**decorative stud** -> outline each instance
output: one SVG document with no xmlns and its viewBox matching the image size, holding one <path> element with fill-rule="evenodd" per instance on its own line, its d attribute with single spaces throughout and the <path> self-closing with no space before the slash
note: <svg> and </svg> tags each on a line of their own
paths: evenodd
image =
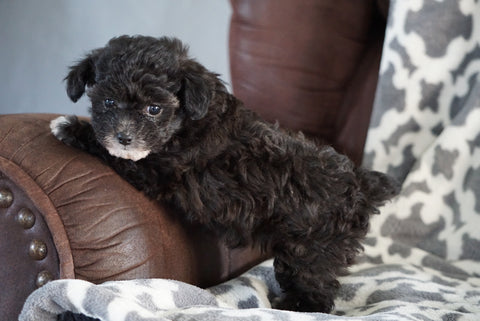
<svg viewBox="0 0 480 321">
<path fill-rule="evenodd" d="M 8 208 L 13 202 L 13 196 L 12 192 L 9 189 L 3 188 L 1 189 L 0 190 L 0 207 L 3 208 Z"/>
<path fill-rule="evenodd" d="M 27 208 L 23 208 L 17 213 L 16 218 L 17 223 L 21 225 L 24 229 L 29 229 L 33 227 L 35 223 L 36 219 L 34 213 L 33 215 L 32 211 Z"/>
<path fill-rule="evenodd" d="M 48 271 L 44 270 L 44 271 L 39 272 L 36 279 L 36 286 L 39 288 L 46 284 L 47 283 L 53 280 L 53 275 Z"/>
<path fill-rule="evenodd" d="M 44 259 L 47 255 L 47 248 L 46 244 L 42 241 L 38 240 L 34 240 L 30 243 L 29 250 L 29 256 L 35 260 L 40 260 Z"/>
</svg>

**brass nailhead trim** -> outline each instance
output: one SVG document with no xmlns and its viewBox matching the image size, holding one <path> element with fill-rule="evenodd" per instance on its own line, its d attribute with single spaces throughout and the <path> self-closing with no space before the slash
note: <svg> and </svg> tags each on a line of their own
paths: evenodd
<svg viewBox="0 0 480 321">
<path fill-rule="evenodd" d="M 53 275 L 48 271 L 44 270 L 44 271 L 39 272 L 36 279 L 36 285 L 38 288 L 53 280 Z"/>
<path fill-rule="evenodd" d="M 23 208 L 17 213 L 16 217 L 16 221 L 25 229 L 29 229 L 33 227 L 35 223 L 36 219 L 35 215 L 32 212 L 32 211 L 27 208 Z"/>
<path fill-rule="evenodd" d="M 44 259 L 47 255 L 47 248 L 46 244 L 42 241 L 38 240 L 34 240 L 30 243 L 29 250 L 29 256 L 35 260 L 40 260 Z"/>
<path fill-rule="evenodd" d="M 4 189 L 0 189 L 0 207 L 3 208 L 8 208 L 13 202 L 13 195 L 11 191 L 9 189 L 3 188 Z"/>
<path fill-rule="evenodd" d="M 32 228 L 35 223 L 35 215 L 27 208 L 22 208 L 19 212 L 18 210 L 17 216 L 14 218 L 18 221 L 16 222 L 21 225 L 24 229 L 28 230 L 28 229 Z"/>
</svg>

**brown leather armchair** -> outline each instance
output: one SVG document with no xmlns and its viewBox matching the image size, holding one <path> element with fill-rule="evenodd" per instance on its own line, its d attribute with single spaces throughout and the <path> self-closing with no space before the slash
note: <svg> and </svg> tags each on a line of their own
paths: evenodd
<svg viewBox="0 0 480 321">
<path fill-rule="evenodd" d="M 229 250 L 213 235 L 198 226 L 181 223 L 173 211 L 148 199 L 123 180 L 97 158 L 61 144 L 50 134 L 49 121 L 57 115 L 37 114 L 0 115 L 0 256 L 2 260 L 0 267 L 0 320 L 15 320 L 26 297 L 35 289 L 51 279 L 64 278 L 79 278 L 98 283 L 110 280 L 141 278 L 172 278 L 204 287 L 218 283 L 238 274 L 264 258 L 256 248 Z M 386 1 L 254 0 L 231 0 L 233 14 L 230 29 L 230 54 L 233 90 L 246 105 L 269 120 L 278 120 L 283 126 L 302 130 L 310 136 L 326 141 L 360 162 L 374 96 L 388 5 Z"/>
</svg>

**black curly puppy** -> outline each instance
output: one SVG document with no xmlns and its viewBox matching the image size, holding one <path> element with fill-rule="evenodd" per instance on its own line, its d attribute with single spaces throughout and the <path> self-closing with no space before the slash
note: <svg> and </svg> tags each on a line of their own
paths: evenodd
<svg viewBox="0 0 480 321">
<path fill-rule="evenodd" d="M 397 185 L 384 174 L 355 167 L 349 159 L 327 146 L 319 146 L 299 134 L 290 134 L 260 119 L 227 91 L 216 75 L 188 57 L 186 47 L 177 39 L 122 36 L 111 40 L 104 48 L 94 50 L 70 70 L 66 78 L 68 96 L 75 102 L 86 92 L 91 100 L 91 124 L 71 116 L 57 118 L 50 123 L 53 134 L 62 141 L 101 157 L 129 182 L 149 196 L 177 208 L 189 220 L 202 223 L 223 237 L 230 247 L 258 242 L 273 251 L 276 277 L 285 294 L 276 307 L 286 309 L 328 312 L 333 308 L 335 293 L 339 286 L 337 276 L 343 274 L 362 248 L 360 242 L 367 232 L 370 214 L 378 212 L 377 207 L 397 193 Z"/>
</svg>

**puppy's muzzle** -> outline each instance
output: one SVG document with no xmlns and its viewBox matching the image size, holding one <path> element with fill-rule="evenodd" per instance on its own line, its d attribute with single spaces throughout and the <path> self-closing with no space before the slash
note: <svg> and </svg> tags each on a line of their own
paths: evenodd
<svg viewBox="0 0 480 321">
<path fill-rule="evenodd" d="M 117 139 L 120 144 L 126 146 L 130 145 L 132 142 L 132 137 L 127 134 L 123 132 L 119 132 L 116 136 Z"/>
</svg>

